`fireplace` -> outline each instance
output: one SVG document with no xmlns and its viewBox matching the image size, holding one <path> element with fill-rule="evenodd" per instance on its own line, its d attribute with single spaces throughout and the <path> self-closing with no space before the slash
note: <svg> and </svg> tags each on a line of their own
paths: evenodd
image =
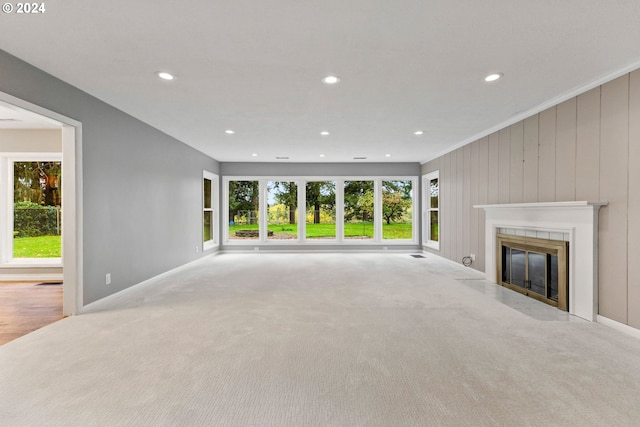
<svg viewBox="0 0 640 427">
<path fill-rule="evenodd" d="M 498 263 L 502 256 L 498 256 L 498 239 L 501 229 L 511 229 L 519 231 L 527 237 L 538 237 L 542 234 L 567 236 L 563 240 L 568 241 L 569 253 L 567 249 L 568 277 L 567 306 L 569 313 L 590 321 L 595 321 L 598 313 L 598 224 L 599 210 L 602 206 L 606 206 L 608 202 L 575 201 L 577 202 L 555 202 L 482 205 L 474 206 L 485 210 L 485 272 L 487 280 L 501 284 L 501 277 L 498 273 Z"/>
<path fill-rule="evenodd" d="M 513 235 L 497 234 L 497 283 L 503 286 L 568 312 L 568 271 L 568 242 L 530 237 Z"/>
</svg>

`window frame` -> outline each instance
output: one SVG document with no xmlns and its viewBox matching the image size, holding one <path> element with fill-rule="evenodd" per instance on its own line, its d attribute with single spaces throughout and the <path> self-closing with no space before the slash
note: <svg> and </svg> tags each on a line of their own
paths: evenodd
<svg viewBox="0 0 640 427">
<path fill-rule="evenodd" d="M 222 240 L 225 245 L 236 246 L 246 246 L 293 245 L 297 246 L 332 245 L 368 245 L 372 246 L 419 245 L 419 216 L 414 214 L 418 209 L 419 192 L 417 191 L 419 180 L 419 176 L 282 176 L 278 175 L 268 176 L 242 176 L 224 176 L 223 181 L 222 195 L 223 205 L 222 211 L 223 219 Z M 230 181 L 258 181 L 260 202 L 259 227 L 260 231 L 258 239 L 246 240 L 229 239 L 229 185 Z M 382 181 L 412 181 L 412 239 L 382 239 Z M 345 181 L 374 181 L 374 239 L 344 239 L 344 185 Z M 298 204 L 297 208 L 298 224 L 298 239 L 269 239 L 266 232 L 268 224 L 268 210 L 267 189 L 268 183 L 275 181 L 296 182 L 298 190 Z M 335 191 L 336 207 L 336 239 L 307 239 L 306 234 L 306 182 L 334 181 L 336 185 Z M 301 206 L 305 207 L 305 211 L 301 212 Z"/>
<path fill-rule="evenodd" d="M 202 248 L 203 252 L 216 248 L 220 245 L 219 232 L 219 190 L 219 176 L 206 170 L 203 170 L 202 179 L 202 186 L 201 190 L 202 198 L 202 211 L 201 226 L 203 231 L 202 238 Z M 211 239 L 204 241 L 204 220 L 205 212 L 212 212 L 211 217 L 212 226 L 211 229 Z M 211 180 L 210 208 L 205 208 L 204 180 Z"/>
<path fill-rule="evenodd" d="M 304 177 L 300 184 L 304 186 L 304 195 L 299 194 L 299 207 L 300 203 L 304 203 L 305 212 L 304 213 L 304 226 L 301 227 L 301 230 L 304 234 L 302 242 L 310 244 L 318 244 L 337 243 L 340 237 L 339 230 L 342 230 L 338 223 L 338 218 L 343 218 L 343 213 L 338 212 L 339 193 L 343 195 L 343 187 L 340 191 L 338 188 L 340 182 L 332 177 L 327 178 L 323 177 L 317 179 L 308 177 Z M 306 204 L 306 189 L 307 183 L 311 183 L 314 182 L 334 182 L 334 189 L 333 194 L 335 201 L 335 227 L 334 231 L 335 237 L 331 238 L 315 239 L 317 238 L 308 238 L 306 234 L 307 229 L 306 224 L 307 207 Z"/>
<path fill-rule="evenodd" d="M 438 170 L 422 175 L 423 213 L 423 246 L 440 251 L 441 219 L 439 208 L 441 204 L 441 183 L 439 177 L 439 170 Z M 430 182 L 435 179 L 438 181 L 438 208 L 431 208 L 430 186 Z M 438 212 L 438 241 L 431 240 L 430 230 L 431 230 L 431 212 Z"/>
<path fill-rule="evenodd" d="M 418 240 L 419 232 L 418 228 L 419 222 L 419 216 L 414 213 L 419 211 L 418 200 L 419 189 L 418 185 L 419 181 L 416 177 L 394 177 L 381 177 L 377 183 L 377 188 L 376 199 L 378 208 L 376 216 L 379 216 L 380 220 L 380 242 L 382 243 L 391 242 L 419 244 Z M 412 239 L 384 239 L 383 232 L 383 225 L 384 221 L 383 214 L 383 183 L 387 181 L 411 181 L 412 185 L 411 196 L 411 213 L 412 235 Z"/>
<path fill-rule="evenodd" d="M 13 185 L 14 175 L 14 164 L 18 162 L 60 162 L 63 169 L 64 167 L 62 153 L 45 152 L 21 153 L 12 152 L 10 153 L 0 153 L 0 172 L 3 176 L 0 179 L 0 185 L 6 186 L 6 196 L 0 202 L 0 211 L 5 213 L 4 218 L 0 219 L 0 259 L 0 265 L 39 267 L 63 267 L 64 252 L 61 257 L 47 258 L 13 258 L 14 206 L 14 189 Z M 62 233 L 61 235 L 61 251 L 62 253 Z M 64 207 L 64 194 L 62 201 Z"/>
</svg>

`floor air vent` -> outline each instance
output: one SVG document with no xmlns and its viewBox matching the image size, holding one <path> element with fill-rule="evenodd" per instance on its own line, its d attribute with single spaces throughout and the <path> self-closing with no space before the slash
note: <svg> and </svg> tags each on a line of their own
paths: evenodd
<svg viewBox="0 0 640 427">
<path fill-rule="evenodd" d="M 422 255 L 412 255 L 414 254 L 410 255 L 411 257 L 416 258 L 426 258 Z"/>
</svg>

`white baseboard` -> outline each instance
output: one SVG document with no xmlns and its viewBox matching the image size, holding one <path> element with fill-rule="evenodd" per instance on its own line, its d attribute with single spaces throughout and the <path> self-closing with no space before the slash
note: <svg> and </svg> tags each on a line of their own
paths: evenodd
<svg viewBox="0 0 640 427">
<path fill-rule="evenodd" d="M 0 274 L 0 282 L 9 282 L 32 281 L 54 281 L 63 282 L 63 274 L 57 274 L 53 273 L 51 274 Z"/>
<path fill-rule="evenodd" d="M 634 337 L 640 340 L 640 330 L 622 323 L 616 321 L 600 315 L 597 315 L 597 322 Z"/>
</svg>

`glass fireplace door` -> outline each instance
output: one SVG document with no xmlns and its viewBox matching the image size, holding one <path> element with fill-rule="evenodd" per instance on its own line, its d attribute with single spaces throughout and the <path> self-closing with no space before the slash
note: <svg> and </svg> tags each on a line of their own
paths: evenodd
<svg viewBox="0 0 640 427">
<path fill-rule="evenodd" d="M 567 242 L 505 235 L 499 235 L 497 239 L 498 245 L 498 283 L 504 286 L 564 310 L 568 312 L 568 265 L 567 261 L 568 247 Z"/>
</svg>

